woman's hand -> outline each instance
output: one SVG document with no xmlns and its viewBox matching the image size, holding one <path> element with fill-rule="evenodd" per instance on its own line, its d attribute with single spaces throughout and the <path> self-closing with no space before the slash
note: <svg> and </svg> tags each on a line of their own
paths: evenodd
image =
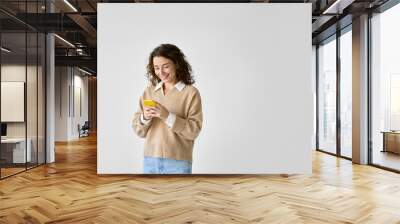
<svg viewBox="0 0 400 224">
<path fill-rule="evenodd" d="M 163 121 L 164 121 L 168 118 L 169 114 L 169 111 L 161 104 L 157 102 L 155 103 L 157 103 L 156 107 L 153 107 L 155 113 L 155 117 L 157 117 L 161 119 Z"/>
<path fill-rule="evenodd" d="M 156 102 L 157 103 L 156 107 L 149 107 L 145 106 L 144 109 L 144 117 L 147 121 L 148 120 L 154 117 L 157 117 L 164 121 L 168 118 L 169 115 L 169 111 L 162 105 L 160 103 Z"/>
<path fill-rule="evenodd" d="M 153 118 L 154 116 L 155 118 L 155 113 L 153 109 L 152 108 L 154 107 L 150 107 L 144 106 L 143 116 L 145 120 L 149 120 Z"/>
</svg>

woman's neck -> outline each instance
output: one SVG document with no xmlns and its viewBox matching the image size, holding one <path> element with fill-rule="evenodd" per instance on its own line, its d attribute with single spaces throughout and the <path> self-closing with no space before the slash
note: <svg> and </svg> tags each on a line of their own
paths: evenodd
<svg viewBox="0 0 400 224">
<path fill-rule="evenodd" d="M 172 83 L 164 83 L 163 88 L 165 94 L 175 86 L 177 82 L 176 81 Z"/>
<path fill-rule="evenodd" d="M 169 90 L 173 88 L 176 84 L 177 82 L 176 81 L 171 83 L 170 82 L 166 83 L 164 83 L 164 85 L 165 89 Z"/>
</svg>

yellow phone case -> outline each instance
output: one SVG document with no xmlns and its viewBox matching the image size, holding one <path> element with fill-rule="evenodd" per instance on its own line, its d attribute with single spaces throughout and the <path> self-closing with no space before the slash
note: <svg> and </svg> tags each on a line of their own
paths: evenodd
<svg viewBox="0 0 400 224">
<path fill-rule="evenodd" d="M 155 107 L 157 105 L 155 101 L 151 100 L 143 100 L 143 104 L 146 106 L 151 107 Z"/>
</svg>

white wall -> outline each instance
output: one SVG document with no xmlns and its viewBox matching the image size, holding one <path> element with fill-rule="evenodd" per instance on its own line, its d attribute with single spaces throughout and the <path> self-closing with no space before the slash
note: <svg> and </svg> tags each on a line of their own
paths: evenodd
<svg viewBox="0 0 400 224">
<path fill-rule="evenodd" d="M 311 4 L 203 4 L 98 4 L 98 170 L 98 174 L 121 173 L 142 173 L 143 140 L 136 136 L 131 127 L 132 114 L 137 110 L 137 102 L 147 83 L 144 76 L 146 63 L 150 52 L 161 43 L 173 43 L 182 49 L 193 67 L 196 85 L 202 96 L 204 120 L 202 132 L 196 141 L 194 148 L 193 173 L 237 173 L 311 173 L 311 157 L 313 126 L 313 102 L 311 72 Z"/>
<path fill-rule="evenodd" d="M 26 82 L 26 75 L 28 76 L 29 84 L 36 86 L 36 82 L 32 76 L 36 76 L 36 66 L 28 66 L 17 64 L 7 64 L 1 66 L 1 81 L 8 82 Z M 28 93 L 27 94 L 28 98 L 27 101 L 28 109 L 27 107 L 28 129 L 28 137 L 35 132 L 36 136 L 36 121 L 37 117 L 35 112 L 37 107 L 36 101 L 36 88 L 27 88 Z M 7 137 L 24 137 L 26 132 L 25 128 L 27 124 L 24 122 L 7 122 Z M 2 108 L 2 110 L 6 110 L 6 108 Z M 34 101 L 33 105 L 30 103 Z"/>
<path fill-rule="evenodd" d="M 81 76 L 84 74 L 78 70 L 75 69 L 74 74 L 74 84 L 73 82 L 74 88 L 74 106 L 73 110 L 76 112 L 74 114 L 73 112 L 72 127 L 71 133 L 74 139 L 79 137 L 78 129 L 77 128 L 78 124 L 83 125 L 85 121 L 88 121 L 88 77 L 86 76 Z M 79 107 L 81 107 L 81 112 L 79 111 Z M 79 96 L 80 93 L 80 98 Z"/>
<path fill-rule="evenodd" d="M 55 118 L 56 122 L 55 133 L 55 141 L 67 141 L 79 138 L 77 128 L 78 124 L 83 125 L 84 121 L 88 120 L 88 77 L 82 75 L 84 74 L 75 68 L 69 67 L 56 67 L 55 94 Z M 75 105 L 79 104 L 79 97 L 77 97 L 79 88 L 81 91 L 81 97 L 80 97 L 82 108 L 82 113 L 80 114 L 78 109 Z"/>
<path fill-rule="evenodd" d="M 55 70 L 55 141 L 68 141 L 68 126 L 67 122 L 68 118 L 68 109 L 69 105 L 68 100 L 68 83 L 69 85 L 68 67 L 56 67 Z"/>
</svg>

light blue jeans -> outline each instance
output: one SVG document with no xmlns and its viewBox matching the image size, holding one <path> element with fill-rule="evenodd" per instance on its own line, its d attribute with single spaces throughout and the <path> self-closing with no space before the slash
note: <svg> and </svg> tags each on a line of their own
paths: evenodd
<svg viewBox="0 0 400 224">
<path fill-rule="evenodd" d="M 146 174 L 191 174 L 192 169 L 192 165 L 191 161 L 179 160 L 171 159 L 167 158 L 149 157 L 145 156 L 144 158 L 143 167 L 143 173 Z"/>
</svg>

